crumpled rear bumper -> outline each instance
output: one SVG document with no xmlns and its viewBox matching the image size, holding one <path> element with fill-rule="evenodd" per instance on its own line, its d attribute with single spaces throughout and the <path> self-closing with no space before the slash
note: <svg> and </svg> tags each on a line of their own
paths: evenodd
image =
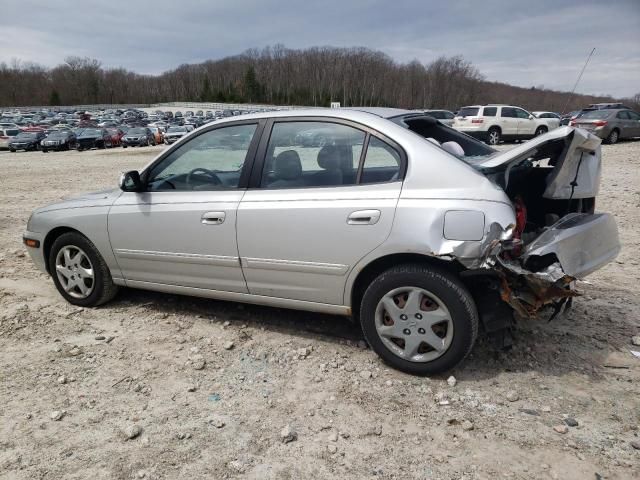
<svg viewBox="0 0 640 480">
<path fill-rule="evenodd" d="M 510 238 L 509 232 L 504 231 L 491 244 L 490 250 L 486 254 L 482 268 L 490 268 L 497 272 L 501 281 L 500 295 L 502 299 L 523 316 L 533 316 L 543 306 L 553 304 L 561 306 L 568 298 L 579 295 L 573 288 L 576 279 L 581 279 L 599 269 L 616 258 L 621 249 L 616 223 L 612 215 L 605 213 L 594 214 L 572 213 L 563 217 L 529 244 L 520 255 L 515 256 L 519 244 Z"/>
</svg>

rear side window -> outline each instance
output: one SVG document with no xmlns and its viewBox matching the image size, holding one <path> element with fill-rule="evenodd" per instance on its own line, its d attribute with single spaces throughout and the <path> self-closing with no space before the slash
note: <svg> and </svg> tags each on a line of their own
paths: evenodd
<svg viewBox="0 0 640 480">
<path fill-rule="evenodd" d="M 458 115 L 458 116 L 463 117 L 471 116 L 475 116 L 479 113 L 479 108 L 477 107 L 464 107 L 459 110 Z"/>
<path fill-rule="evenodd" d="M 629 113 L 625 111 L 621 111 L 617 113 L 616 117 L 619 119 L 630 119 Z"/>
<path fill-rule="evenodd" d="M 491 117 L 495 117 L 497 112 L 497 107 L 484 107 L 483 112 L 483 116 Z"/>
<path fill-rule="evenodd" d="M 401 158 L 398 152 L 392 147 L 385 142 L 375 137 L 371 136 L 368 145 L 360 179 L 360 184 L 373 183 L 377 183 L 398 180 L 400 171 Z"/>
<path fill-rule="evenodd" d="M 640 122 L 640 114 L 637 113 L 633 111 L 628 111 L 627 114 L 628 114 L 630 119 L 633 120 L 639 120 Z"/>
<path fill-rule="evenodd" d="M 300 122 L 279 122 L 274 124 L 270 137 L 261 184 L 262 188 L 294 188 L 351 185 L 356 182 L 356 176 L 365 136 L 364 132 L 352 127 L 336 123 L 304 121 Z"/>
</svg>

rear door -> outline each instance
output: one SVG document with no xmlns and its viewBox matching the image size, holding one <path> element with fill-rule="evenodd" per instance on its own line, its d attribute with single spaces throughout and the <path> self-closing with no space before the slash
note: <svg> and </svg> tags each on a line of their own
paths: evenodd
<svg viewBox="0 0 640 480">
<path fill-rule="evenodd" d="M 630 122 L 630 137 L 640 137 L 640 114 L 633 111 L 627 111 Z"/>
<path fill-rule="evenodd" d="M 285 298 L 303 301 L 342 305 L 346 275 L 361 258 L 384 242 L 390 232 L 406 166 L 406 158 L 401 148 L 391 140 L 359 124 L 326 118 L 292 119 L 279 119 L 266 126 L 257 163 L 252 173 L 251 186 L 240 203 L 237 222 L 239 253 L 249 292 L 253 294 Z"/>
<path fill-rule="evenodd" d="M 501 107 L 500 118 L 500 124 L 502 131 L 502 136 L 513 137 L 517 136 L 518 132 L 518 118 L 516 113 L 516 109 L 512 107 Z"/>
</svg>

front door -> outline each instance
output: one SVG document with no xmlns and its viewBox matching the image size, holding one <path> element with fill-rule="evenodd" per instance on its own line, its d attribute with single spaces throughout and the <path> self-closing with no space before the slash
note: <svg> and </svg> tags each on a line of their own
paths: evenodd
<svg viewBox="0 0 640 480">
<path fill-rule="evenodd" d="M 264 166 L 252 178 L 252 186 L 242 199 L 238 212 L 238 246 L 249 293 L 304 301 L 343 305 L 346 275 L 362 257 L 384 242 L 390 232 L 401 187 L 405 162 L 402 151 L 389 140 L 366 132 L 353 124 L 337 123 L 324 119 L 308 121 L 276 121 L 260 147 Z"/>
<path fill-rule="evenodd" d="M 533 116 L 528 112 L 524 110 L 519 108 L 514 108 L 515 112 L 518 119 L 518 137 L 526 137 L 533 136 L 537 127 L 536 121 Z"/>
<path fill-rule="evenodd" d="M 237 208 L 245 190 L 249 169 L 256 146 L 253 140 L 258 123 L 246 123 L 220 127 L 202 132 L 172 150 L 149 168 L 142 176 L 148 187 L 142 193 L 124 192 L 113 205 L 109 213 L 108 227 L 112 248 L 125 278 L 129 282 L 157 283 L 226 291 L 247 292 L 239 261 L 236 238 L 236 220 Z"/>
</svg>

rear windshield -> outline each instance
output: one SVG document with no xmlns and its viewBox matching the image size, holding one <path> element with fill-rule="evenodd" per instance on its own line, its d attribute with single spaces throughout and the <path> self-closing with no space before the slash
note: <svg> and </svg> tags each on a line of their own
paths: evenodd
<svg viewBox="0 0 640 480">
<path fill-rule="evenodd" d="M 475 116 L 479 113 L 479 108 L 477 107 L 464 107 L 459 110 L 458 115 L 458 116 L 463 117 L 471 116 Z"/>
<path fill-rule="evenodd" d="M 34 138 L 36 137 L 36 133 L 30 132 L 20 132 L 16 137 L 16 138 L 20 138 L 27 139 Z"/>
<path fill-rule="evenodd" d="M 612 112 L 607 110 L 592 110 L 594 111 L 589 111 L 583 114 L 580 118 L 585 119 L 602 119 L 606 118 L 610 116 Z"/>
<path fill-rule="evenodd" d="M 102 135 L 102 134 L 101 130 L 95 129 L 85 129 L 81 132 L 83 136 L 91 136 L 93 135 L 98 136 Z"/>
</svg>

